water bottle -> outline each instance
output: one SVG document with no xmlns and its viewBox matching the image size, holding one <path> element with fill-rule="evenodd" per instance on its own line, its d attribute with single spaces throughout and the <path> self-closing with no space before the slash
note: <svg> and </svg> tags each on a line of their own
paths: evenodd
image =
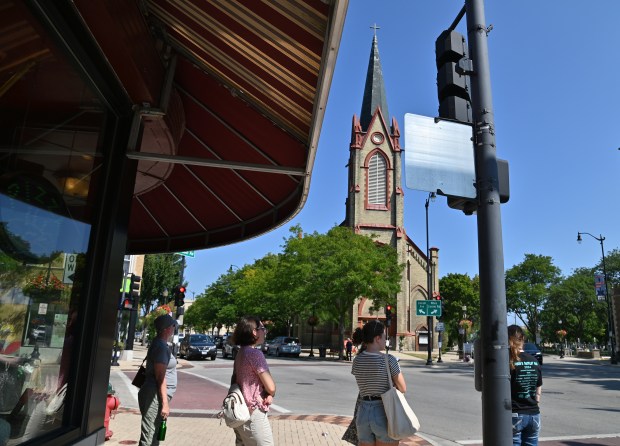
<svg viewBox="0 0 620 446">
<path fill-rule="evenodd" d="M 163 420 L 160 426 L 158 438 L 159 441 L 164 441 L 165 439 L 167 427 L 166 424 L 166 420 Z"/>
</svg>

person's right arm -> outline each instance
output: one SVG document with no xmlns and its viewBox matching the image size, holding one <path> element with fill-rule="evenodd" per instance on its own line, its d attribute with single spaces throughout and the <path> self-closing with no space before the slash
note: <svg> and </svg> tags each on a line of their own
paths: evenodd
<svg viewBox="0 0 620 446">
<path fill-rule="evenodd" d="M 392 377 L 394 386 L 395 387 L 402 393 L 404 394 L 406 391 L 406 384 L 402 372 L 397 375 Z"/>
<path fill-rule="evenodd" d="M 276 392 L 276 386 L 274 381 L 269 371 L 264 371 L 258 375 L 264 388 L 264 392 L 267 394 L 264 398 L 265 403 L 269 405 L 272 404 L 273 398 Z"/>
<path fill-rule="evenodd" d="M 167 394 L 167 386 L 165 376 L 166 374 L 167 364 L 155 362 L 154 365 L 154 373 L 159 397 L 162 404 L 160 413 L 162 418 L 166 419 L 170 413 Z"/>
</svg>

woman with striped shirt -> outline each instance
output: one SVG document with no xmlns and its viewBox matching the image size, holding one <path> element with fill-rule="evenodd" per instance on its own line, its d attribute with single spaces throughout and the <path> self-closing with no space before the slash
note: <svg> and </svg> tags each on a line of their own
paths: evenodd
<svg viewBox="0 0 620 446">
<path fill-rule="evenodd" d="M 353 335 L 353 340 L 355 344 L 363 343 L 365 347 L 364 351 L 358 354 L 353 361 L 352 372 L 356 379 L 360 395 L 360 402 L 356 419 L 356 424 L 359 441 L 359 446 L 373 446 L 396 445 L 400 442 L 389 437 L 387 433 L 387 419 L 380 395 L 389 390 L 390 384 L 387 379 L 385 354 L 381 351 L 385 349 L 386 338 L 384 325 L 376 319 L 365 324 L 363 328 L 357 328 Z M 397 359 L 393 355 L 388 355 L 389 370 L 393 385 L 403 393 L 406 393 L 406 384 Z"/>
</svg>

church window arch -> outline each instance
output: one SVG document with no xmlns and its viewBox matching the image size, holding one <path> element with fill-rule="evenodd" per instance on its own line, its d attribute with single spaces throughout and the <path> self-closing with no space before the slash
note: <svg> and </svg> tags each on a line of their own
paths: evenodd
<svg viewBox="0 0 620 446">
<path fill-rule="evenodd" d="M 375 150 L 368 155 L 365 166 L 367 170 L 366 185 L 366 205 L 367 209 L 388 210 L 388 172 L 389 166 L 388 161 L 384 155 L 380 150 Z"/>
</svg>

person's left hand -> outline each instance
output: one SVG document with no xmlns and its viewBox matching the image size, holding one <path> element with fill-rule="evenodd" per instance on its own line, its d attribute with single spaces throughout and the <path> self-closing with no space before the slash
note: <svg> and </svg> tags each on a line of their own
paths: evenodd
<svg viewBox="0 0 620 446">
<path fill-rule="evenodd" d="M 272 395 L 268 395 L 267 397 L 263 399 L 264 404 L 268 406 L 272 404 L 273 402 L 273 397 Z"/>
</svg>

